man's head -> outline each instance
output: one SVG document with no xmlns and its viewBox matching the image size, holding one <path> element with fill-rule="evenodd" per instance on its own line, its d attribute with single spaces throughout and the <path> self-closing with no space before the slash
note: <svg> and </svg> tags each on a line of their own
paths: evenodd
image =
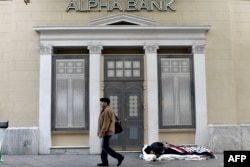
<svg viewBox="0 0 250 167">
<path fill-rule="evenodd" d="M 100 100 L 102 107 L 108 106 L 110 103 L 110 99 L 106 97 L 102 97 L 104 98 L 100 98 Z"/>
</svg>

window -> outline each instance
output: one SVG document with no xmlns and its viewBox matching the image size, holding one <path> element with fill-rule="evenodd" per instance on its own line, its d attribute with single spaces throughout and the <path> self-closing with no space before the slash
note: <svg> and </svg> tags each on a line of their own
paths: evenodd
<svg viewBox="0 0 250 167">
<path fill-rule="evenodd" d="M 194 96 L 192 68 L 192 56 L 188 56 L 159 56 L 159 75 L 160 73 L 159 82 L 159 87 L 160 97 L 159 104 L 160 104 L 159 108 L 160 110 L 159 117 L 160 129 L 181 128 L 194 128 L 195 124 L 194 117 Z"/>
<path fill-rule="evenodd" d="M 52 130 L 67 130 L 74 129 L 72 130 L 81 129 L 88 129 L 88 67 L 88 58 L 85 56 L 77 56 L 71 57 L 67 56 L 53 56 L 53 85 L 52 90 L 53 88 L 52 114 Z"/>
<path fill-rule="evenodd" d="M 137 56 L 132 57 L 126 56 L 116 56 L 118 57 L 110 56 L 105 56 L 105 79 L 110 81 L 111 80 L 143 80 L 143 71 L 142 73 L 143 65 L 142 56 L 137 55 Z"/>
</svg>

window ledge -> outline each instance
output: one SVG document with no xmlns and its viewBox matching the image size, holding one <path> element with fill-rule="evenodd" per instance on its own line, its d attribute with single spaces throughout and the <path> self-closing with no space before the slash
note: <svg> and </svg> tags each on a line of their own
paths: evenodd
<svg viewBox="0 0 250 167">
<path fill-rule="evenodd" d="M 161 133 L 168 132 L 174 132 L 172 133 L 177 132 L 175 133 L 184 132 L 195 132 L 195 129 L 159 129 L 160 134 Z"/>
<path fill-rule="evenodd" d="M 52 134 L 87 134 L 90 132 L 87 130 L 70 130 L 66 131 L 52 131 Z"/>
<path fill-rule="evenodd" d="M 53 149 L 88 149 L 91 147 L 89 146 L 53 146 L 49 148 Z"/>
</svg>

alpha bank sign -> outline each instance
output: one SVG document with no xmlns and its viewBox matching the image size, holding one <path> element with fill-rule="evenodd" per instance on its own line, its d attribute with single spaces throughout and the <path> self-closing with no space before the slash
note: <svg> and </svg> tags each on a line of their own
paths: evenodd
<svg viewBox="0 0 250 167">
<path fill-rule="evenodd" d="M 140 10 L 152 11 L 156 10 L 161 11 L 167 11 L 169 8 L 171 11 L 175 11 L 175 9 L 173 6 L 175 0 L 69 0 L 69 2 L 66 8 L 66 11 L 75 10 L 73 11 L 81 12 L 100 11 L 105 10 L 110 12 L 114 10 L 125 11 L 142 11 Z"/>
</svg>

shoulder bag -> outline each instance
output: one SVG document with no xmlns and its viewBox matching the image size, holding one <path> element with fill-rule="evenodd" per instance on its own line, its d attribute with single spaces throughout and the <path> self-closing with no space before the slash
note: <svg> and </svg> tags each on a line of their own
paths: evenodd
<svg viewBox="0 0 250 167">
<path fill-rule="evenodd" d="M 115 114 L 115 134 L 121 133 L 123 130 L 121 123 L 121 122 Z"/>
</svg>

